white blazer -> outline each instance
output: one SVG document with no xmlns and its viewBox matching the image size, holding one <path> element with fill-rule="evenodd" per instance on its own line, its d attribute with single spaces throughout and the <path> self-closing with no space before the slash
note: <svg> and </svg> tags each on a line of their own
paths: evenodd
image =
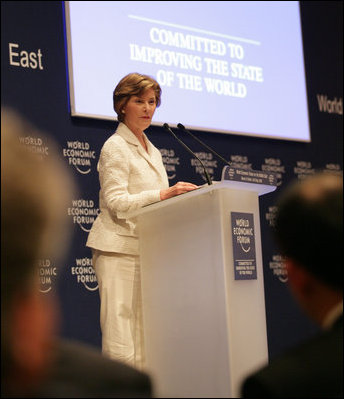
<svg viewBox="0 0 344 399">
<path fill-rule="evenodd" d="M 137 222 L 136 218 L 129 217 L 129 213 L 151 203 L 160 201 L 160 190 L 169 187 L 168 177 L 162 159 L 161 153 L 148 139 L 144 134 L 144 138 L 148 149 L 148 154 L 140 143 L 137 138 L 125 124 L 120 123 L 116 131 L 104 144 L 101 151 L 97 168 L 99 173 L 100 186 L 99 201 L 100 212 L 93 224 L 87 240 L 86 246 L 103 251 L 139 255 L 138 241 Z"/>
</svg>

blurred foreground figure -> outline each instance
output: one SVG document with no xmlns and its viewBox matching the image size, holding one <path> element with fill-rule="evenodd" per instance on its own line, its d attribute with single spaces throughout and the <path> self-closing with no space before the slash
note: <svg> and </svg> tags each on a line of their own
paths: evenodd
<svg viewBox="0 0 344 399">
<path fill-rule="evenodd" d="M 147 375 L 121 363 L 106 359 L 95 349 L 79 343 L 58 340 L 59 322 L 59 308 L 55 297 L 39 293 L 38 259 L 52 259 L 57 266 L 63 260 L 69 236 L 66 217 L 66 209 L 74 192 L 74 185 L 61 160 L 57 157 L 53 143 L 49 144 L 49 154 L 43 158 L 34 153 L 20 143 L 19 137 L 45 137 L 42 133 L 37 131 L 27 122 L 15 113 L 7 109 L 1 109 L 1 397 L 77 397 L 81 398 L 96 397 L 149 397 L 151 393 L 151 383 Z"/>
<path fill-rule="evenodd" d="M 276 223 L 276 237 L 286 261 L 288 276 L 288 284 L 295 299 L 308 316 L 322 328 L 322 332 L 293 348 L 280 357 L 271 360 L 270 364 L 251 376 L 243 383 L 242 397 L 299 397 L 320 398 L 343 397 L 343 181 L 341 176 L 322 173 L 293 184 L 283 193 L 278 204 Z"/>
</svg>

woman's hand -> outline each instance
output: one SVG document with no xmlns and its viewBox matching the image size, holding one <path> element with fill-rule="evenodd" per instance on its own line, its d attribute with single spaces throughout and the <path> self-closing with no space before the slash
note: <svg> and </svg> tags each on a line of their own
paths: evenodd
<svg viewBox="0 0 344 399">
<path fill-rule="evenodd" d="M 163 190 L 160 191 L 160 196 L 161 200 L 164 200 L 187 192 L 198 188 L 200 187 L 196 185 L 188 182 L 183 182 L 181 181 L 172 186 L 167 189 Z"/>
</svg>

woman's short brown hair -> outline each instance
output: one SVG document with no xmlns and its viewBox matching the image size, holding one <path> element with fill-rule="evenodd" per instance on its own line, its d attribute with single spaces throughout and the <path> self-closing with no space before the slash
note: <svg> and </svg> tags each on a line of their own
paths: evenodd
<svg viewBox="0 0 344 399">
<path fill-rule="evenodd" d="M 147 89 L 153 89 L 155 94 L 156 106 L 159 107 L 161 103 L 161 88 L 157 81 L 153 78 L 147 75 L 136 73 L 130 73 L 121 79 L 117 85 L 113 93 L 113 103 L 114 109 L 117 114 L 119 122 L 123 122 L 124 116 L 122 112 L 123 108 L 127 103 L 132 95 L 139 96 L 143 94 Z"/>
</svg>

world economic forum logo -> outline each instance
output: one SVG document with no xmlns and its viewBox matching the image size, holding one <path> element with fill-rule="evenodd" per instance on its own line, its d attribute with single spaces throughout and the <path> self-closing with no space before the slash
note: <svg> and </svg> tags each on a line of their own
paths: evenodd
<svg viewBox="0 0 344 399">
<path fill-rule="evenodd" d="M 195 152 L 196 156 L 201 160 L 205 168 L 211 179 L 212 180 L 214 179 L 214 175 L 218 165 L 216 160 L 213 159 L 213 155 L 212 153 L 204 152 Z M 204 174 L 204 170 L 202 165 L 201 164 L 198 159 L 194 158 L 191 158 L 190 161 L 191 165 L 194 169 L 196 174 L 197 174 L 201 175 L 204 181 L 208 181 L 207 180 Z"/>
<path fill-rule="evenodd" d="M 180 162 L 179 157 L 177 157 L 174 150 L 170 149 L 162 148 L 160 150 L 162 157 L 163 163 L 167 173 L 169 181 L 175 178 L 176 176 L 176 167 L 180 165 Z"/>
<path fill-rule="evenodd" d="M 82 230 L 86 232 L 90 232 L 92 225 L 100 211 L 99 208 L 96 208 L 93 200 L 85 199 L 72 199 L 72 206 L 67 209 L 68 216 L 71 216 L 73 223 L 78 225 Z"/>
<path fill-rule="evenodd" d="M 273 254 L 272 259 L 269 263 L 269 267 L 275 277 L 276 276 L 282 283 L 286 283 L 288 281 L 288 277 L 287 270 L 285 266 L 285 260 L 283 256 L 279 254 Z"/>
<path fill-rule="evenodd" d="M 91 169 L 92 163 L 96 158 L 95 151 L 91 149 L 89 142 L 73 141 L 66 141 L 66 148 L 63 148 L 63 156 L 68 159 L 68 164 L 74 166 L 77 171 L 81 174 L 86 174 L 90 173 Z"/>
<path fill-rule="evenodd" d="M 39 288 L 40 292 L 45 293 L 47 293 L 51 291 L 56 279 L 58 275 L 57 271 L 57 267 L 54 265 L 50 259 L 39 259 L 38 262 L 39 284 L 40 284 Z"/>
<path fill-rule="evenodd" d="M 98 288 L 98 284 L 94 269 L 93 270 L 92 259 L 88 257 L 84 257 L 82 258 L 75 258 L 75 264 L 71 268 L 71 272 L 72 276 L 75 276 L 76 282 L 79 284 L 83 284 L 85 288 L 89 291 L 96 291 Z"/>
</svg>

